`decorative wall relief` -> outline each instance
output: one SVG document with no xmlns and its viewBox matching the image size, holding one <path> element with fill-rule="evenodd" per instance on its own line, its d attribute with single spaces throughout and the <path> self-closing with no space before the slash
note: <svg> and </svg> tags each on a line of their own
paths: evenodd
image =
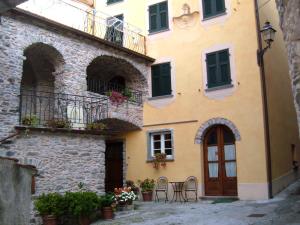
<svg viewBox="0 0 300 225">
<path fill-rule="evenodd" d="M 178 28 L 185 29 L 193 26 L 196 24 L 198 15 L 199 15 L 199 11 L 197 11 L 191 12 L 191 8 L 190 7 L 186 2 L 182 7 L 183 14 L 177 17 L 173 17 L 173 21 L 176 27 L 177 26 Z"/>
</svg>

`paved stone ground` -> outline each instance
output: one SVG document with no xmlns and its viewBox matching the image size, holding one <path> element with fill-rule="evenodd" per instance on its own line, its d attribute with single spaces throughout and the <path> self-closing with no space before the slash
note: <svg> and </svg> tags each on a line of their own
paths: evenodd
<svg viewBox="0 0 300 225">
<path fill-rule="evenodd" d="M 300 180 L 299 180 L 284 191 L 271 200 L 263 201 L 238 201 L 230 203 L 211 204 L 211 201 L 201 201 L 197 203 L 147 203 L 137 202 L 138 209 L 133 211 L 118 213 L 115 219 L 111 221 L 100 221 L 93 224 L 94 225 L 127 225 L 131 224 L 138 225 L 156 225 L 160 224 L 169 225 L 300 225 Z M 266 214 L 262 217 L 249 217 L 250 214 Z"/>
</svg>

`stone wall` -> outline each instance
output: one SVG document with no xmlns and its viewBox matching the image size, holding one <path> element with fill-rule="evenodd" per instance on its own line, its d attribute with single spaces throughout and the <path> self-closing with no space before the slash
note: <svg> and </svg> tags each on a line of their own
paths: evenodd
<svg viewBox="0 0 300 225">
<path fill-rule="evenodd" d="M 20 165 L 14 160 L 5 159 L 0 157 L 0 215 L 0 225 L 28 225 L 30 221 L 31 192 L 31 179 L 35 172 L 34 168 L 25 168 Z"/>
<path fill-rule="evenodd" d="M 53 59 L 52 62 L 54 70 L 52 73 L 55 79 L 55 91 L 63 93 L 87 96 L 86 72 L 87 68 L 92 61 L 99 56 L 108 56 L 125 61 L 134 67 L 138 72 L 135 76 L 134 82 L 132 87 L 147 93 L 147 76 L 149 68 L 148 61 L 140 57 L 132 55 L 125 51 L 110 47 L 98 41 L 79 34 L 75 32 L 69 32 L 59 27 L 52 26 L 40 20 L 33 18 L 29 15 L 14 11 L 10 11 L 2 16 L 0 27 L 0 119 L 2 126 L 0 126 L 0 139 L 5 137 L 14 131 L 13 127 L 19 123 L 19 98 L 23 69 L 24 60 L 26 60 L 24 53 L 29 47 L 44 46 L 50 47 L 43 47 L 43 51 L 48 51 L 44 59 Z M 134 120 L 138 120 L 133 124 L 142 124 L 142 110 L 136 112 Z M 126 71 L 125 67 L 120 71 Z M 122 114 L 121 118 L 126 119 Z M 39 52 L 39 48 L 36 48 L 37 52 Z M 139 80 L 135 79 L 139 76 Z"/>
<path fill-rule="evenodd" d="M 288 54 L 289 63 L 290 75 L 292 82 L 292 88 L 294 97 L 294 101 L 296 109 L 299 127 L 300 131 L 300 0 L 276 0 L 278 11 L 279 11 L 281 27 L 283 31 L 285 41 Z"/>
<path fill-rule="evenodd" d="M 102 136 L 68 133 L 59 133 L 40 131 L 30 131 L 22 131 L 10 144 L 0 145 L 0 150 L 2 154 L 19 159 L 21 163 L 35 165 L 39 173 L 36 179 L 36 196 L 42 193 L 57 192 L 62 192 L 78 190 L 78 183 L 83 182 L 87 188 L 98 193 L 104 193 L 105 165 L 105 142 Z"/>
</svg>

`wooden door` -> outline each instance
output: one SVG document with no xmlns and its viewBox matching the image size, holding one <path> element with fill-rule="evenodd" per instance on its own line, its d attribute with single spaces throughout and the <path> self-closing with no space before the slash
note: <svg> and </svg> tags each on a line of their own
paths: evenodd
<svg viewBox="0 0 300 225">
<path fill-rule="evenodd" d="M 225 126 L 215 126 L 210 129 L 207 133 L 204 140 L 204 162 L 205 184 L 205 195 L 210 196 L 237 196 L 237 183 L 236 162 L 236 158 L 235 139 L 233 134 L 231 130 Z"/>
<path fill-rule="evenodd" d="M 106 143 L 105 162 L 105 172 L 106 170 L 105 177 L 105 191 L 108 192 L 113 192 L 114 188 L 118 188 L 123 187 L 123 143 L 121 142 L 116 142 L 112 143 Z"/>
</svg>

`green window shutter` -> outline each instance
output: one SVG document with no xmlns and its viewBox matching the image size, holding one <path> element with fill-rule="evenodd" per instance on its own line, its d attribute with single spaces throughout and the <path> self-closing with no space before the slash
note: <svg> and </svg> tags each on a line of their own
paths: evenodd
<svg viewBox="0 0 300 225">
<path fill-rule="evenodd" d="M 216 87 L 228 84 L 232 83 L 231 82 L 230 59 L 229 51 L 227 48 L 226 50 L 218 51 L 219 52 L 210 53 L 206 55 L 207 73 L 207 87 L 210 88 Z"/>
<path fill-rule="evenodd" d="M 158 18 L 158 5 L 156 4 L 149 7 L 149 29 L 150 33 L 152 31 L 156 31 L 158 28 L 158 22 L 157 24 Z"/>
<path fill-rule="evenodd" d="M 160 94 L 163 95 L 170 95 L 171 93 L 171 78 L 170 63 L 164 63 L 166 64 L 161 64 L 161 68 L 160 85 L 161 83 L 160 90 Z"/>
<path fill-rule="evenodd" d="M 204 18 L 207 18 L 221 14 L 225 12 L 225 0 L 203 0 L 203 12 Z"/>
<path fill-rule="evenodd" d="M 117 2 L 124 1 L 122 0 L 107 0 L 107 4 L 111 4 Z"/>
<path fill-rule="evenodd" d="M 217 54 L 215 53 L 209 53 L 211 54 L 207 54 L 206 60 L 207 66 L 207 87 L 209 88 L 217 86 Z"/>
<path fill-rule="evenodd" d="M 151 71 L 152 91 L 152 97 L 154 97 L 166 95 L 170 95 L 172 91 L 171 88 L 171 70 L 170 63 L 165 63 L 161 64 L 155 65 L 151 67 Z"/>
<path fill-rule="evenodd" d="M 166 29 L 169 27 L 168 20 L 168 5 L 166 0 L 165 2 L 163 2 L 149 6 L 149 33 L 154 32 Z"/>
<path fill-rule="evenodd" d="M 225 84 L 229 84 L 231 83 L 230 68 L 230 64 L 229 53 L 228 48 L 227 50 L 221 51 L 218 53 L 219 69 L 219 74 L 220 72 L 219 79 L 219 83 L 225 85 Z"/>
<path fill-rule="evenodd" d="M 203 0 L 203 1 L 204 8 L 203 6 L 204 13 L 203 11 L 204 15 L 204 18 L 209 17 L 213 14 L 212 5 L 212 0 Z"/>
<path fill-rule="evenodd" d="M 168 7 L 167 2 L 163 2 L 159 4 L 159 16 L 160 22 L 159 20 L 160 25 L 160 29 L 164 29 L 168 28 Z"/>
<path fill-rule="evenodd" d="M 152 66 L 152 72 L 151 70 L 152 80 L 152 97 L 155 97 L 160 95 L 160 67 L 159 65 L 156 65 Z"/>
<path fill-rule="evenodd" d="M 224 0 L 216 0 L 216 14 L 222 13 L 225 12 L 225 4 Z"/>
</svg>

